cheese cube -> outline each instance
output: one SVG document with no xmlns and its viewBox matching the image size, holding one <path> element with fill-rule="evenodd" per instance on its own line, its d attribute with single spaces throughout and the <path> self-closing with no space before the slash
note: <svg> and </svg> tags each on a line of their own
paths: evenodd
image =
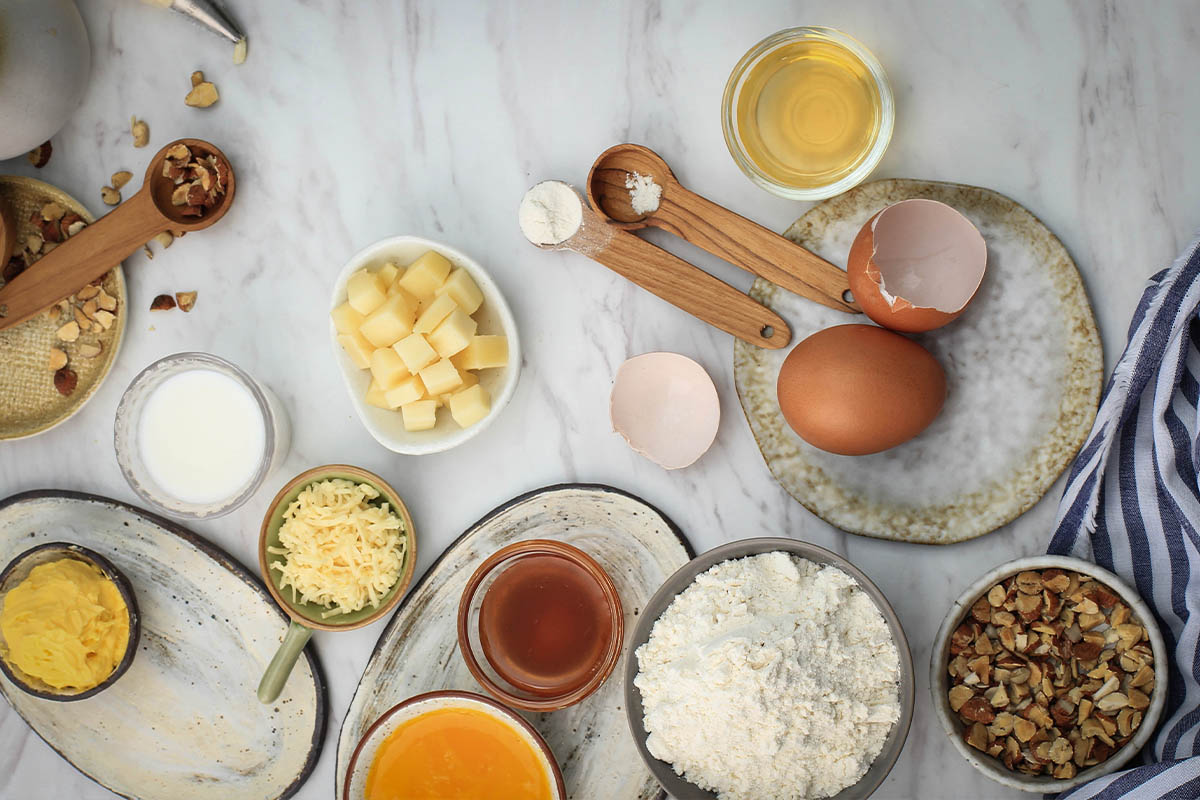
<svg viewBox="0 0 1200 800">
<path fill-rule="evenodd" d="M 481 305 L 483 301 L 483 295 L 473 278 L 462 268 L 456 268 L 446 279 L 442 286 L 437 290 L 437 294 L 449 296 L 453 298 L 456 304 L 468 314 L 473 314 Z"/>
<path fill-rule="evenodd" d="M 398 357 L 402 359 L 409 372 L 416 373 L 438 359 L 438 354 L 428 342 L 424 336 L 419 333 L 412 333 L 394 344 L 393 348 Z"/>
<path fill-rule="evenodd" d="M 401 272 L 400 268 L 395 263 L 387 262 L 377 272 L 384 281 L 386 286 L 390 288 L 396 281 L 399 277 Z"/>
<path fill-rule="evenodd" d="M 364 269 L 356 272 L 350 277 L 347 283 L 347 296 L 349 305 L 360 314 L 369 314 L 382 305 L 386 298 L 387 286 L 382 277 L 375 273 L 368 272 Z"/>
<path fill-rule="evenodd" d="M 389 298 L 365 319 L 360 328 L 360 334 L 377 347 L 388 347 L 411 332 L 416 317 L 415 302 L 407 292 L 399 292 Z"/>
<path fill-rule="evenodd" d="M 372 380 L 364 399 L 369 404 L 384 409 L 389 409 L 384 394 L 384 390 L 379 385 L 377 381 Z"/>
<path fill-rule="evenodd" d="M 355 365 L 361 369 L 369 368 L 370 356 L 374 349 L 373 345 L 357 332 L 346 334 L 338 334 L 337 340 Z"/>
<path fill-rule="evenodd" d="M 477 329 L 477 322 L 461 309 L 456 309 L 440 323 L 428 337 L 430 343 L 442 358 L 447 358 L 465 349 L 469 344 Z"/>
<path fill-rule="evenodd" d="M 456 309 L 457 305 L 451 296 L 442 293 L 432 300 L 419 316 L 414 327 L 414 331 L 421 334 L 427 334 L 431 332 L 452 312 Z"/>
<path fill-rule="evenodd" d="M 455 363 L 461 369 L 472 370 L 505 367 L 508 362 L 508 346 L 507 337 L 502 335 L 478 335 L 473 337 L 467 347 L 456 356 Z"/>
<path fill-rule="evenodd" d="M 374 380 L 384 392 L 394 388 L 404 379 L 410 377 L 411 373 L 399 355 L 392 348 L 378 348 L 371 354 L 370 367 Z"/>
<path fill-rule="evenodd" d="M 443 255 L 429 250 L 409 266 L 399 280 L 398 285 L 412 294 L 419 300 L 426 302 L 433 298 L 437 290 L 445 281 L 451 270 L 451 264 Z"/>
<path fill-rule="evenodd" d="M 401 408 L 405 429 L 411 432 L 429 430 L 436 426 L 436 419 L 437 403 L 432 400 L 419 400 L 403 405 Z"/>
<path fill-rule="evenodd" d="M 490 397 L 484 388 L 477 384 L 450 396 L 449 406 L 452 417 L 460 427 L 466 428 L 480 421 L 490 413 L 491 403 Z"/>
<path fill-rule="evenodd" d="M 447 359 L 443 358 L 421 370 L 419 374 L 429 395 L 436 396 L 454 390 L 462 385 L 463 379 L 457 368 Z"/>
<path fill-rule="evenodd" d="M 414 375 L 402 380 L 392 389 L 385 392 L 385 400 L 389 408 L 395 409 L 422 399 L 425 395 L 425 388 L 419 376 Z"/>
<path fill-rule="evenodd" d="M 459 386 L 449 392 L 438 395 L 437 399 L 439 403 L 439 407 L 447 405 L 451 397 L 479 383 L 479 377 L 473 372 L 467 372 L 459 371 L 463 381 Z"/>
<path fill-rule="evenodd" d="M 357 332 L 365 317 L 357 311 L 347 302 L 334 309 L 330 314 L 331 319 L 338 333 L 343 334 L 347 334 Z"/>
</svg>

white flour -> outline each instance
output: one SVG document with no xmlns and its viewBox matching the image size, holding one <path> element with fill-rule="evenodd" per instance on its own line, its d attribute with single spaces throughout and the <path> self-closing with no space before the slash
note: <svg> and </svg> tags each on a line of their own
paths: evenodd
<svg viewBox="0 0 1200 800">
<path fill-rule="evenodd" d="M 648 641 L 636 651 L 640 670 L 634 682 L 642 694 L 648 750 L 691 782 L 718 793 L 722 799 L 787 800 L 827 797 L 856 782 L 869 768 L 899 716 L 899 655 L 884 618 L 869 597 L 846 572 L 776 552 L 723 562 L 700 575 L 672 603 L 655 624 Z"/>
<path fill-rule="evenodd" d="M 636 214 L 649 214 L 658 210 L 662 192 L 662 186 L 657 183 L 652 176 L 638 174 L 637 172 L 627 173 L 625 185 L 630 191 L 631 206 Z"/>
<path fill-rule="evenodd" d="M 519 208 L 519 223 L 523 233 L 530 242 L 542 245 L 559 244 L 571 238 L 582 225 L 582 202 L 575 190 L 565 183 L 551 180 L 538 183 L 525 194 Z"/>
</svg>

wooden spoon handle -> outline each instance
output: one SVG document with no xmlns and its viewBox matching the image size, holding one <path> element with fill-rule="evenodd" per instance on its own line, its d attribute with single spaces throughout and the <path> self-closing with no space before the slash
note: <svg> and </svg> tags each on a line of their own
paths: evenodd
<svg viewBox="0 0 1200 800">
<path fill-rule="evenodd" d="M 837 310 L 857 314 L 862 309 L 842 298 L 849 286 L 846 272 L 793 242 L 685 188 L 674 182 L 663 195 L 661 208 L 648 218 L 647 222 L 674 234 L 737 266 L 795 293 Z"/>
<path fill-rule="evenodd" d="M 672 254 L 624 230 L 614 229 L 612 238 L 604 248 L 588 255 L 639 286 L 698 318 L 751 344 L 770 349 L 782 348 L 790 342 L 791 334 L 788 325 L 780 316 L 731 286 Z"/>
<path fill-rule="evenodd" d="M 102 276 L 157 234 L 168 228 L 170 224 L 155 208 L 148 190 L 144 188 L 120 206 L 60 245 L 0 289 L 0 330 L 19 324 Z"/>
</svg>

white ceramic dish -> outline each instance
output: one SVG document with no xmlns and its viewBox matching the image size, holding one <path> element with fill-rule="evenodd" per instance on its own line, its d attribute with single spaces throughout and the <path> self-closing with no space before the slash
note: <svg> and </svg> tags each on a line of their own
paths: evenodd
<svg viewBox="0 0 1200 800">
<path fill-rule="evenodd" d="M 515 319 L 499 288 L 480 264 L 460 251 L 440 243 L 415 236 L 396 236 L 381 240 L 356 253 L 341 270 L 333 287 L 330 310 L 347 301 L 346 285 L 350 276 L 360 268 L 377 269 L 389 260 L 406 267 L 425 252 L 432 250 L 441 254 L 455 266 L 464 268 L 475 281 L 484 296 L 483 306 L 472 316 L 477 320 L 479 334 L 502 334 L 508 337 L 509 363 L 505 368 L 478 371 L 480 383 L 491 397 L 491 410 L 486 418 L 466 429 L 460 428 L 444 410 L 439 410 L 437 426 L 430 431 L 410 432 L 405 430 L 400 412 L 375 407 L 366 403 L 365 394 L 370 382 L 370 371 L 357 368 L 336 341 L 337 332 L 332 321 L 328 321 L 331 345 L 350 397 L 361 421 L 374 438 L 386 448 L 401 454 L 418 455 L 440 452 L 456 447 L 485 430 L 509 402 L 517 384 L 522 356 Z"/>
<path fill-rule="evenodd" d="M 942 624 L 933 645 L 930 668 L 930 686 L 935 712 L 952 743 L 969 763 L 996 782 L 1021 791 L 1055 794 L 1119 770 L 1144 747 L 1160 721 L 1167 693 L 1168 669 L 1168 654 L 1156 619 L 1134 589 L 1114 574 L 1090 562 L 1075 558 L 1055 556 L 1038 556 L 1019 559 L 996 567 L 971 584 L 956 600 Z M 1062 779 L 1026 775 L 1006 769 L 1001 762 L 971 748 L 964 740 L 958 715 L 950 709 L 948 697 L 949 686 L 947 670 L 950 633 L 969 615 L 972 604 L 995 583 L 1025 570 L 1039 570 L 1057 568 L 1085 574 L 1109 587 L 1127 604 L 1147 630 L 1155 661 L 1155 688 L 1141 724 L 1131 740 L 1104 762 L 1077 773 L 1073 779 Z"/>
</svg>

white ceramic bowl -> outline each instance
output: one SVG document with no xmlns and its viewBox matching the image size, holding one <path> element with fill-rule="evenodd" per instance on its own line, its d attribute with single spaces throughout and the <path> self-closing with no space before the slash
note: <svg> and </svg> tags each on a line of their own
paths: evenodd
<svg viewBox="0 0 1200 800">
<path fill-rule="evenodd" d="M 930 687 L 935 712 L 954 746 L 967 761 L 991 779 L 1008 787 L 1029 792 L 1058 793 L 1111 773 L 1122 767 L 1145 746 L 1160 721 L 1167 693 L 1168 669 L 1168 654 L 1156 620 L 1149 608 L 1132 588 L 1116 575 L 1090 562 L 1074 558 L 1055 556 L 1038 556 L 1019 559 L 996 567 L 971 584 L 954 603 L 939 630 L 932 649 L 930 669 Z M 1113 590 L 1132 611 L 1138 620 L 1147 630 L 1155 661 L 1155 688 L 1141 724 L 1133 738 L 1106 761 L 1082 771 L 1070 779 L 1034 776 L 1008 770 L 1000 761 L 972 748 L 964 741 L 962 724 L 949 705 L 948 649 L 951 632 L 968 616 L 973 603 L 995 584 L 1022 571 L 1057 568 L 1088 575 Z"/>
<path fill-rule="evenodd" d="M 491 410 L 487 417 L 466 429 L 460 428 L 445 410 L 439 409 L 437 426 L 429 431 L 410 432 L 405 430 L 400 412 L 378 408 L 366 403 L 365 395 L 371 380 L 370 371 L 357 368 L 336 341 L 337 333 L 332 321 L 328 321 L 331 345 L 350 397 L 361 421 L 374 438 L 386 448 L 401 454 L 418 455 L 440 452 L 456 447 L 485 430 L 509 402 L 517 384 L 522 356 L 515 319 L 497 285 L 479 263 L 458 250 L 434 241 L 414 236 L 395 236 L 377 242 L 356 253 L 341 270 L 333 287 L 330 311 L 347 300 L 346 285 L 350 276 L 360 268 L 377 269 L 390 260 L 405 267 L 429 250 L 440 253 L 456 267 L 462 267 L 471 275 L 484 296 L 483 304 L 473 316 L 478 321 L 478 334 L 502 334 L 508 337 L 509 363 L 505 368 L 481 370 L 477 373 L 481 384 L 491 397 Z"/>
</svg>

